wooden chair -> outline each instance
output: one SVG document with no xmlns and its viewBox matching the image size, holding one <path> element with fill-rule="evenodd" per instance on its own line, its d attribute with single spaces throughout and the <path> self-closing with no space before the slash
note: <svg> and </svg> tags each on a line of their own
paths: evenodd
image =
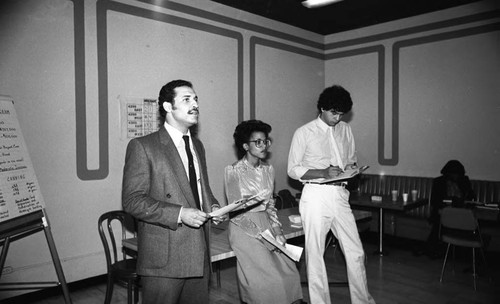
<svg viewBox="0 0 500 304">
<path fill-rule="evenodd" d="M 475 217 L 472 209 L 449 207 L 442 208 L 440 226 L 440 239 L 444 242 L 448 244 L 441 272 L 440 282 L 442 282 L 450 247 L 453 246 L 453 258 L 455 258 L 455 247 L 458 246 L 472 248 L 472 260 L 473 276 L 474 290 L 476 290 L 476 279 L 477 275 L 476 270 L 476 249 L 477 247 L 480 251 L 487 270 L 486 260 L 483 249 L 483 241 L 478 223 Z"/>
<path fill-rule="evenodd" d="M 121 244 L 122 240 L 126 238 L 126 224 L 134 221 L 126 212 L 119 210 L 104 213 L 100 216 L 98 222 L 98 230 L 103 245 L 106 258 L 107 268 L 107 287 L 106 291 L 105 304 L 110 304 L 112 296 L 115 282 L 127 288 L 128 303 L 132 304 L 132 298 L 137 304 L 139 295 L 139 277 L 136 271 L 136 264 L 137 260 L 134 258 L 128 258 Z M 119 251 L 122 251 L 121 255 Z"/>
<path fill-rule="evenodd" d="M 297 207 L 298 205 L 297 201 L 295 198 L 288 189 L 283 189 L 279 191 L 278 191 L 277 195 L 276 206 L 277 209 L 284 209 L 288 208 Z"/>
</svg>

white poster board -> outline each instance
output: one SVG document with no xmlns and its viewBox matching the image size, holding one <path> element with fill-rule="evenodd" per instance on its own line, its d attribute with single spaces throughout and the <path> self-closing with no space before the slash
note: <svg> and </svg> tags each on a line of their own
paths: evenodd
<svg viewBox="0 0 500 304">
<path fill-rule="evenodd" d="M 43 209 L 45 205 L 44 201 L 39 189 L 39 185 L 36 177 L 20 127 L 12 98 L 0 95 L 0 223 L 27 214 Z"/>
</svg>

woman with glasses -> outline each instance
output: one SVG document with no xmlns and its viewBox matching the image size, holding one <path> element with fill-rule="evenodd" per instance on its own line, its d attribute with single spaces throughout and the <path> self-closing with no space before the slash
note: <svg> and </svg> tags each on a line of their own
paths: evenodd
<svg viewBox="0 0 500 304">
<path fill-rule="evenodd" d="M 248 201 L 241 207 L 230 214 L 229 239 L 232 248 L 237 258 L 237 274 L 241 300 L 246 303 L 302 303 L 302 292 L 299 275 L 295 262 L 282 253 L 260 236 L 261 231 L 269 230 L 281 244 L 285 244 L 286 240 L 282 232 L 273 197 L 274 181 L 275 174 L 273 166 L 265 162 L 271 142 L 268 136 L 271 131 L 271 126 L 259 120 L 249 120 L 241 123 L 236 127 L 233 137 L 242 158 L 235 163 L 225 168 L 225 189 L 228 203 L 259 194 L 258 196 Z"/>
</svg>

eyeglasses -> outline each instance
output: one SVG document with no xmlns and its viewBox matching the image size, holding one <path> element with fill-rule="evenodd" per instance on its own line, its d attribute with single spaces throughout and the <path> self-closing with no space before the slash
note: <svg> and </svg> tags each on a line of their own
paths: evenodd
<svg viewBox="0 0 500 304">
<path fill-rule="evenodd" d="M 248 141 L 250 142 L 254 142 L 254 143 L 257 148 L 261 148 L 265 145 L 266 147 L 270 147 L 272 143 L 273 142 L 269 139 L 261 140 L 263 139 L 256 139 L 258 140 Z"/>
</svg>

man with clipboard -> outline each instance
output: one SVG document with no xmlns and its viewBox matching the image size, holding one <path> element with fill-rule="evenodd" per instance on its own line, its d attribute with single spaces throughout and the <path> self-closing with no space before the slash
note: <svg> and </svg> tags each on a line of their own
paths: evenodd
<svg viewBox="0 0 500 304">
<path fill-rule="evenodd" d="M 337 85 L 325 89 L 321 94 L 317 104 L 319 116 L 314 120 L 297 129 L 293 137 L 289 154 L 288 165 L 288 175 L 292 178 L 303 182 L 304 186 L 299 207 L 305 234 L 306 260 L 310 300 L 312 304 L 326 303 L 330 304 L 330 295 L 325 263 L 323 258 L 327 233 L 331 230 L 339 242 L 346 260 L 350 294 L 352 303 L 375 303 L 368 290 L 364 262 L 365 256 L 353 214 L 349 204 L 349 191 L 345 188 L 347 181 L 338 178 L 346 171 L 357 169 L 356 165 L 357 159 L 355 151 L 355 143 L 350 126 L 345 122 L 341 121 L 341 117 L 352 109 L 352 100 L 348 91 Z"/>
</svg>

